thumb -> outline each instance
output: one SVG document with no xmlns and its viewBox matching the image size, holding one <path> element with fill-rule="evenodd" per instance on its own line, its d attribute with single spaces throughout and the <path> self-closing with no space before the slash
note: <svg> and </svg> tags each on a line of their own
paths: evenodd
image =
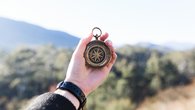
<svg viewBox="0 0 195 110">
<path fill-rule="evenodd" d="M 92 32 L 88 37 L 84 38 L 81 39 L 74 53 L 75 54 L 83 54 L 88 43 L 92 40 L 93 37 Z"/>
</svg>

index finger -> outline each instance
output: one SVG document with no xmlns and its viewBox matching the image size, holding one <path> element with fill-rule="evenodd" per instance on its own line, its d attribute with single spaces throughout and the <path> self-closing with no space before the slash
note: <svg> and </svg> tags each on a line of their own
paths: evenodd
<svg viewBox="0 0 195 110">
<path fill-rule="evenodd" d="M 109 35 L 110 34 L 107 33 L 103 34 L 100 38 L 101 41 L 105 41 L 108 37 Z"/>
</svg>

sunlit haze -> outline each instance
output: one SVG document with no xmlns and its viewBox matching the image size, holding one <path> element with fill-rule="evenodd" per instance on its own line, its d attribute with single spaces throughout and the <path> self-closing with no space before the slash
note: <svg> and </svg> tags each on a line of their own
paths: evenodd
<svg viewBox="0 0 195 110">
<path fill-rule="evenodd" d="M 88 35 L 93 27 L 97 26 L 101 28 L 103 32 L 107 32 L 110 34 L 110 38 L 114 43 L 118 45 L 125 44 L 134 44 L 140 42 L 150 42 L 158 44 L 161 44 L 169 42 L 180 42 L 191 43 L 195 44 L 195 1 L 193 0 L 0 0 L 0 17 L 4 17 L 26 22 L 41 26 L 50 29 L 60 30 L 75 35 L 79 37 L 84 37 Z"/>
</svg>

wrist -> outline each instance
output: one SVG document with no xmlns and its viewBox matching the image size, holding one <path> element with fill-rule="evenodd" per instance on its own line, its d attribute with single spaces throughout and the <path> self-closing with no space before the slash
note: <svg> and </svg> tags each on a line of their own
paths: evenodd
<svg viewBox="0 0 195 110">
<path fill-rule="evenodd" d="M 89 84 L 86 84 L 80 81 L 69 79 L 65 79 L 65 82 L 71 82 L 78 86 L 83 92 L 84 93 L 86 97 L 90 94 L 90 90 L 86 88 L 89 87 Z"/>
<path fill-rule="evenodd" d="M 80 104 L 78 99 L 71 93 L 65 90 L 57 89 L 54 93 L 64 96 L 66 98 L 71 102 L 72 102 L 72 104 L 76 107 L 74 108 L 78 109 Z"/>
<path fill-rule="evenodd" d="M 86 102 L 87 99 L 86 99 L 85 95 L 81 89 L 75 84 L 71 82 L 63 81 L 62 81 L 57 85 L 57 89 L 63 90 L 67 91 L 77 98 L 79 102 L 79 109 L 78 107 L 79 110 L 83 108 L 85 106 Z"/>
</svg>

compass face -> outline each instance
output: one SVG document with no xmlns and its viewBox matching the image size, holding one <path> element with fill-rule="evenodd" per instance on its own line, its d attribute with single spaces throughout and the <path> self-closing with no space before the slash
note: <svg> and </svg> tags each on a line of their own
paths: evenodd
<svg viewBox="0 0 195 110">
<path fill-rule="evenodd" d="M 105 53 L 103 49 L 97 46 L 95 47 L 94 47 L 90 49 L 88 55 L 89 53 L 89 59 L 94 63 L 100 63 L 104 60 L 105 56 Z"/>
<path fill-rule="evenodd" d="M 99 68 L 97 67 L 102 67 L 104 66 L 110 61 L 111 55 L 110 49 L 108 47 L 104 42 L 97 40 L 91 42 L 87 45 L 84 55 L 86 62 L 89 66 L 95 67 Z"/>
</svg>

